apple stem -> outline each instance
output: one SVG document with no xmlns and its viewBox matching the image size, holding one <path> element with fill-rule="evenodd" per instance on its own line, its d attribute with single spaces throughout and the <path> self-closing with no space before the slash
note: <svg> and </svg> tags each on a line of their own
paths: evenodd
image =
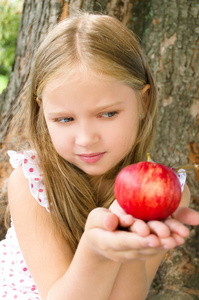
<svg viewBox="0 0 199 300">
<path fill-rule="evenodd" d="M 147 153 L 147 161 L 150 162 L 151 160 L 151 154 L 149 153 Z"/>
</svg>

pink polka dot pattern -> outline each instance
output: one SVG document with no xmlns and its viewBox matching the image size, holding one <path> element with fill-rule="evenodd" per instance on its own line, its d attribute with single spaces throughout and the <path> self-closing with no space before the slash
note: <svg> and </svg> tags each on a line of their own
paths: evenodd
<svg viewBox="0 0 199 300">
<path fill-rule="evenodd" d="M 6 238 L 0 242 L 0 299 L 6 299 L 10 300 L 14 299 L 25 300 L 41 300 L 39 295 L 35 284 L 26 264 L 22 253 L 20 249 L 15 230 L 12 220 L 11 221 L 11 226 L 7 232 Z M 41 170 L 39 165 L 39 161 L 35 151 L 29 151 L 22 153 L 17 153 L 13 151 L 9 151 L 10 161 L 13 167 L 16 168 L 22 165 L 24 174 L 29 181 L 29 185 L 31 193 L 35 199 L 40 205 L 44 207 L 49 211 L 48 207 L 48 203 L 42 176 Z"/>
<path fill-rule="evenodd" d="M 29 184 L 31 193 L 38 203 L 49 211 L 48 203 L 44 185 L 43 182 L 43 178 L 41 169 L 39 164 L 39 160 L 35 151 L 27 151 L 22 153 L 18 153 L 14 151 L 8 151 L 8 155 L 10 156 L 10 162 L 13 167 L 16 168 L 21 165 L 22 165 L 24 174 L 27 179 L 29 180 Z"/>
<path fill-rule="evenodd" d="M 0 299 L 5 299 L 12 300 L 10 299 L 29 300 L 33 300 L 40 299 L 36 286 L 34 282 L 28 269 L 20 249 L 13 224 L 8 230 L 5 240 L 0 241 Z"/>
</svg>

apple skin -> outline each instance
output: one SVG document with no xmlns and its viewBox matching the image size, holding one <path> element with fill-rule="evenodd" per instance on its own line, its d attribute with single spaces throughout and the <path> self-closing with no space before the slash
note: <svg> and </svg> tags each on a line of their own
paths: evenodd
<svg viewBox="0 0 199 300">
<path fill-rule="evenodd" d="M 145 221 L 156 220 L 163 220 L 173 213 L 179 205 L 181 197 L 181 186 L 176 174 L 168 167 L 163 165 L 151 162 L 142 162 L 130 165 L 121 170 L 118 174 L 115 181 L 114 190 L 115 196 L 119 204 L 127 214 L 129 214 L 138 219 L 141 219 Z"/>
</svg>

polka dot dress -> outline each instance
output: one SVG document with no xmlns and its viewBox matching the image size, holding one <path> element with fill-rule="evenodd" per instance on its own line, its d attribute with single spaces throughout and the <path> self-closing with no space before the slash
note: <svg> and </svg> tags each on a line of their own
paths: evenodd
<svg viewBox="0 0 199 300">
<path fill-rule="evenodd" d="M 11 221 L 11 226 L 8 231 L 5 240 L 0 241 L 0 299 L 6 299 L 11 300 L 15 299 L 24 300 L 33 300 L 40 299 L 36 286 L 33 280 L 25 262 L 18 243 L 14 226 Z M 46 195 L 45 189 L 37 155 L 34 151 L 29 151 L 22 153 L 17 153 L 13 151 L 7 151 L 10 157 L 10 161 L 13 167 L 16 168 L 22 165 L 24 174 L 29 181 L 29 186 L 31 193 L 38 203 L 49 211 L 48 203 Z M 184 170 L 180 170 L 178 175 L 181 185 L 181 189 L 183 190 L 186 179 L 186 174 Z"/>
<path fill-rule="evenodd" d="M 11 221 L 11 226 L 7 232 L 6 238 L 0 242 L 0 299 L 6 299 L 10 300 L 14 299 L 23 300 L 33 300 L 40 299 L 36 286 L 33 280 L 25 262 L 18 243 L 14 226 Z M 38 158 L 34 151 L 29 151 L 22 153 L 17 153 L 13 151 L 9 151 L 10 161 L 13 167 L 16 168 L 21 165 L 23 166 L 23 171 L 25 176 L 29 181 L 29 185 L 31 193 L 38 203 L 49 211 L 48 204 L 40 168 Z"/>
</svg>

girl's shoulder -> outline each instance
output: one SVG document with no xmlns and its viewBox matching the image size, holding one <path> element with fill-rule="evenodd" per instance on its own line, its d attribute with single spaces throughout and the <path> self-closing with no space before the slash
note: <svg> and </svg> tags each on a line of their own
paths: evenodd
<svg viewBox="0 0 199 300">
<path fill-rule="evenodd" d="M 42 171 L 40 165 L 38 156 L 35 150 L 29 150 L 20 153 L 13 151 L 8 151 L 8 154 L 10 158 L 10 162 L 12 166 L 15 170 L 13 173 L 11 180 L 15 180 L 18 175 L 19 177 L 18 171 L 16 171 L 20 168 L 22 169 L 23 175 L 27 180 L 28 178 L 30 192 L 35 199 L 41 206 L 45 207 L 47 211 L 49 211 L 48 202 L 45 188 L 44 184 Z"/>
</svg>

